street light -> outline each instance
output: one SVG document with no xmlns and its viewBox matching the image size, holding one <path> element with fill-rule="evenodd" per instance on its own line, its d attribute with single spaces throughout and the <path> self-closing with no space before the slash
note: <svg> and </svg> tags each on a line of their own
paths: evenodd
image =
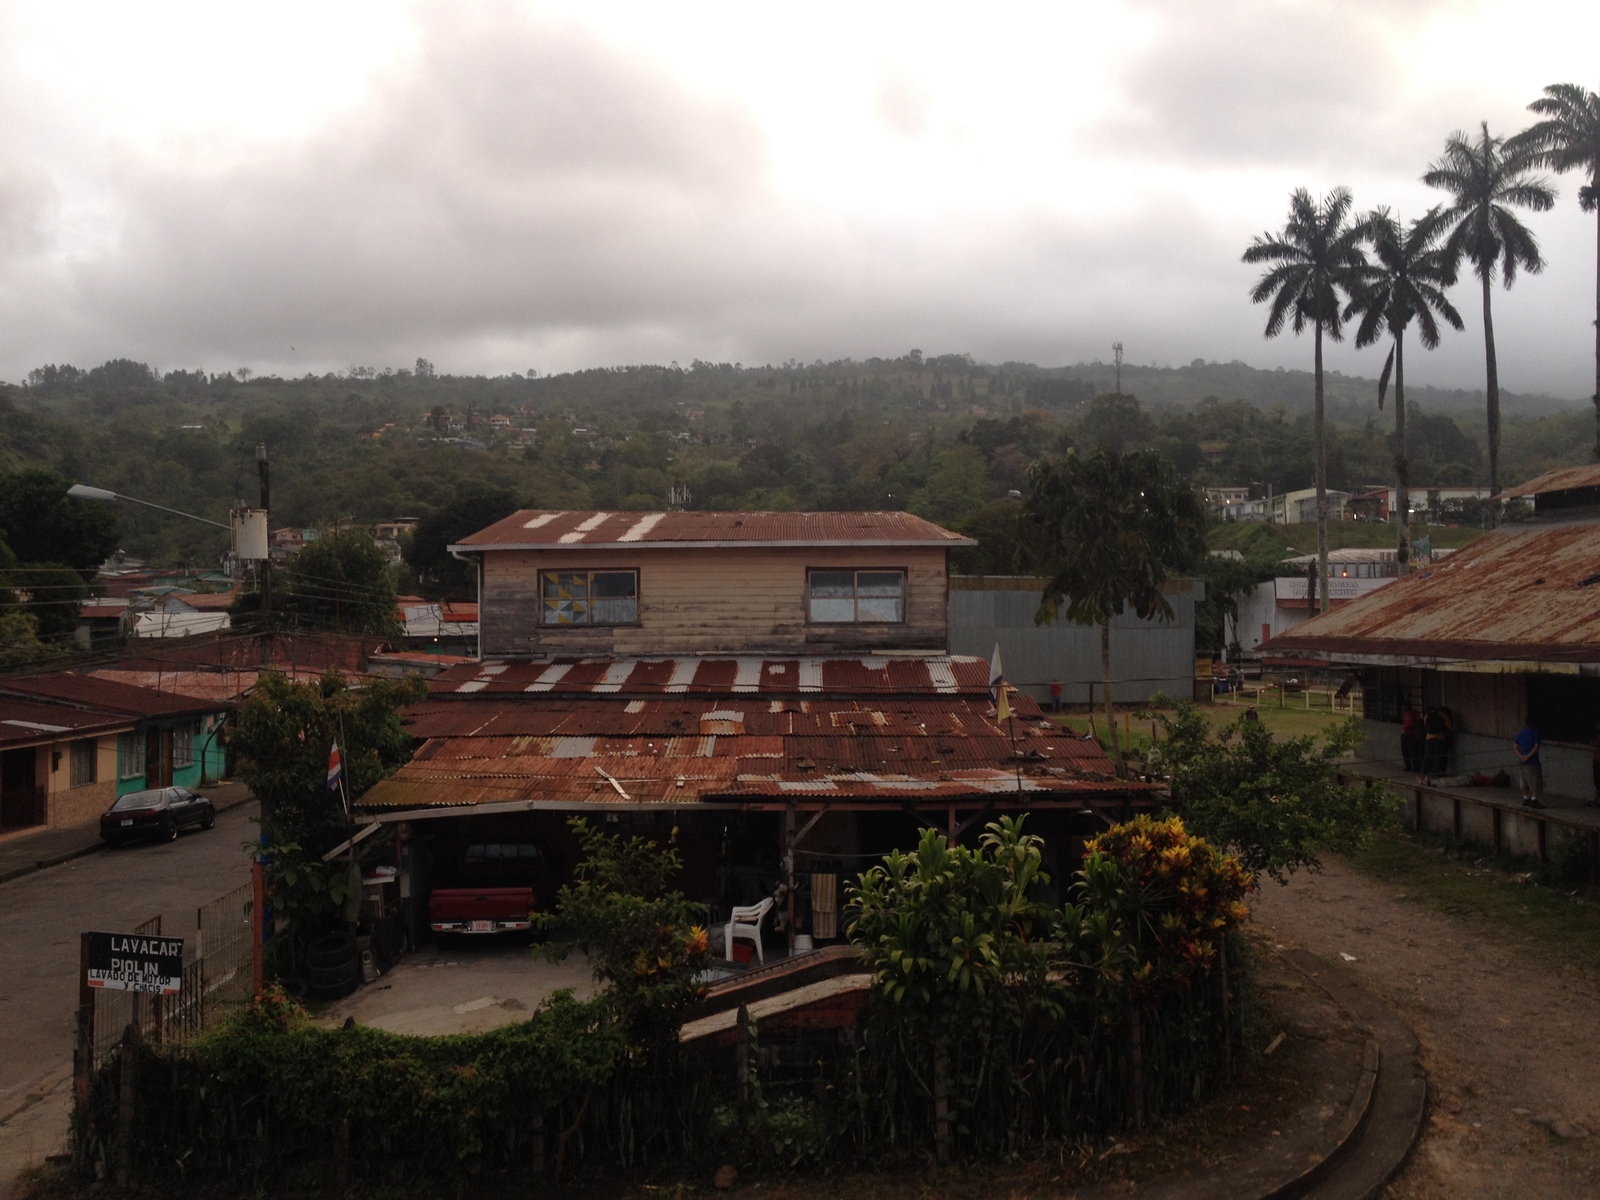
<svg viewBox="0 0 1600 1200">
<path fill-rule="evenodd" d="M 126 501 L 139 504 L 171 514 L 232 531 L 232 525 L 217 522 L 178 510 L 111 491 L 83 484 L 74 484 L 68 490 L 68 495 L 76 498 L 108 502 Z"/>
</svg>

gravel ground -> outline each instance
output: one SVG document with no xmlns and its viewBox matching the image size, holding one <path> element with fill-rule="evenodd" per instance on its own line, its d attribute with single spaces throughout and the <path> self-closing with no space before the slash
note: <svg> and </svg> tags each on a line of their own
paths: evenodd
<svg viewBox="0 0 1600 1200">
<path fill-rule="evenodd" d="M 1385 1193 L 1396 1200 L 1442 1200 L 1471 1197 L 1529 1200 L 1600 1196 L 1600 986 L 1595 975 L 1555 969 L 1523 949 L 1406 896 L 1402 890 L 1333 860 L 1320 875 L 1301 875 L 1285 888 L 1267 881 L 1256 900 L 1254 922 L 1274 942 L 1346 962 L 1367 987 L 1384 998 L 1418 1035 L 1431 1092 L 1430 1117 L 1412 1163 Z"/>
</svg>

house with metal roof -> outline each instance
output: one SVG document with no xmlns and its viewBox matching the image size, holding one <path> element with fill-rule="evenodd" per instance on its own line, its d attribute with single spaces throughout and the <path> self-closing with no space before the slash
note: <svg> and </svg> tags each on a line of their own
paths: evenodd
<svg viewBox="0 0 1600 1200">
<path fill-rule="evenodd" d="M 1548 804 L 1577 804 L 1594 796 L 1591 749 L 1600 719 L 1600 508 L 1600 467 L 1555 471 L 1507 494 L 1535 500 L 1533 521 L 1505 525 L 1438 561 L 1272 640 L 1266 648 L 1353 667 L 1363 677 L 1368 760 L 1400 773 L 1400 717 L 1406 709 L 1449 708 L 1456 730 L 1449 777 L 1490 776 L 1516 767 L 1510 739 L 1526 724 L 1540 731 Z M 1600 823 L 1580 809 L 1571 817 L 1585 830 Z"/>
<path fill-rule="evenodd" d="M 137 722 L 125 714 L 67 707 L 16 696 L 0 696 L 0 834 L 36 827 L 60 827 L 95 820 L 116 798 L 116 768 L 119 739 L 132 734 Z"/>
<path fill-rule="evenodd" d="M 54 711 L 98 714 L 122 722 L 125 728 L 117 737 L 114 760 L 106 777 L 114 780 L 113 797 L 147 788 L 177 786 L 193 787 L 222 776 L 226 750 L 219 741 L 230 703 L 164 691 L 89 674 L 59 673 L 12 677 L 0 680 L 0 697 L 50 706 Z"/>
<path fill-rule="evenodd" d="M 722 912 L 788 885 L 798 930 L 810 932 L 808 886 L 841 898 L 840 883 L 929 823 L 970 838 L 998 812 L 1029 812 L 1031 829 L 1046 836 L 1064 879 L 1081 839 L 1161 799 L 1154 784 L 1118 779 L 1098 743 L 1048 721 L 1036 703 L 1020 693 L 1002 722 L 991 694 L 987 660 L 949 653 L 949 551 L 971 541 L 908 513 L 631 513 L 538 511 L 516 513 L 451 548 L 478 563 L 481 659 L 436 674 L 427 701 L 404 714 L 421 745 L 411 762 L 358 800 L 363 818 L 403 826 L 413 895 L 426 894 L 428 868 L 470 843 L 535 839 L 557 859 L 576 856 L 565 822 L 575 814 L 659 839 L 675 833 L 686 860 L 685 892 Z M 821 921 L 817 936 L 838 936 L 838 924 Z"/>
</svg>

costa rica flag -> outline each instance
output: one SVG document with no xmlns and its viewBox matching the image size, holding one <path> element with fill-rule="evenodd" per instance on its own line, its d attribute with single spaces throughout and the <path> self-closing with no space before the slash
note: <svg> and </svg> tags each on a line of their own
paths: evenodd
<svg viewBox="0 0 1600 1200">
<path fill-rule="evenodd" d="M 339 789 L 342 776 L 342 761 L 338 745 L 335 741 L 331 747 L 328 765 L 326 786 L 328 792 L 332 793 Z"/>
</svg>

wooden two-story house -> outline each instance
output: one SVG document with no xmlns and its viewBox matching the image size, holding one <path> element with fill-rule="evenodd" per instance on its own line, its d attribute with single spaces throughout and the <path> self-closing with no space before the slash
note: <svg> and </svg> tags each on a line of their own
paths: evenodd
<svg viewBox="0 0 1600 1200">
<path fill-rule="evenodd" d="M 482 655 L 488 657 L 563 654 L 804 654 L 897 651 L 942 652 L 947 644 L 948 554 L 973 542 L 909 513 L 600 512 L 520 511 L 451 547 L 453 553 L 478 559 Z"/>
<path fill-rule="evenodd" d="M 414 845 L 412 895 L 426 894 L 426 858 L 446 859 L 468 845 L 539 843 L 555 859 L 577 855 L 565 823 L 573 814 L 662 838 L 675 830 L 686 862 L 685 891 L 718 910 L 752 901 L 793 880 L 798 926 L 839 937 L 823 903 L 813 924 L 807 882 L 839 902 L 845 881 L 888 849 L 914 844 L 919 826 L 934 824 L 954 838 L 977 836 L 996 813 L 1027 811 L 1033 831 L 1046 835 L 1063 878 L 1082 837 L 1104 828 L 1106 820 L 1158 803 L 1153 785 L 1117 779 L 1099 743 L 1064 731 L 1025 696 L 1013 697 L 1014 718 L 999 722 L 985 659 L 948 655 L 948 555 L 968 539 L 907 513 L 636 513 L 523 511 L 464 539 L 451 550 L 478 563 L 481 657 L 432 678 L 429 699 L 405 715 L 421 745 L 412 761 L 357 802 L 365 818 L 403 825 Z"/>
</svg>

